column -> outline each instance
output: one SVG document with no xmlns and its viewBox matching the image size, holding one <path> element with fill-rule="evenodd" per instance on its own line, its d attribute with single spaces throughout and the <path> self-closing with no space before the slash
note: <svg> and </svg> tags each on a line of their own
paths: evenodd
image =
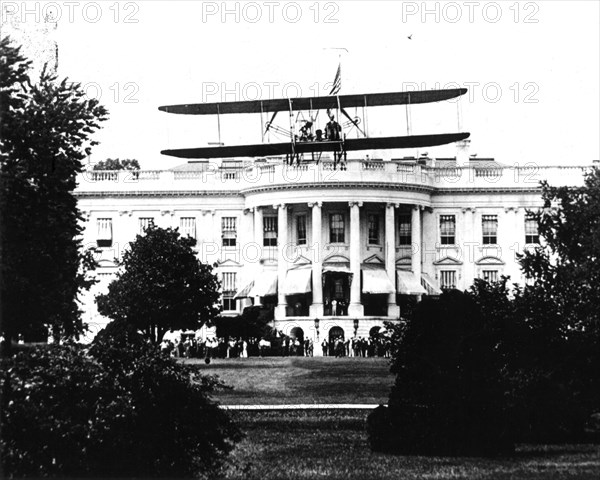
<svg viewBox="0 0 600 480">
<path fill-rule="evenodd" d="M 260 259 L 262 259 L 263 245 L 263 214 L 262 207 L 258 206 L 254 208 L 254 241 L 259 252 L 259 257 L 256 262 L 254 270 L 255 282 L 261 273 L 261 264 Z M 254 306 L 261 306 L 261 296 L 254 296 Z"/>
<path fill-rule="evenodd" d="M 477 276 L 475 263 L 478 257 L 478 251 L 481 244 L 481 240 L 476 238 L 475 216 L 476 212 L 475 208 L 471 207 L 466 207 L 461 210 L 463 215 L 463 225 L 461 234 L 461 238 L 456 242 L 461 244 L 463 251 L 463 269 L 466 287 L 470 286 L 473 282 L 475 277 Z"/>
<path fill-rule="evenodd" d="M 421 221 L 421 206 L 417 205 L 412 208 L 411 229 L 412 262 L 412 271 L 419 283 L 421 282 L 422 268 L 422 253 L 423 247 Z M 421 295 L 416 298 L 420 301 Z"/>
<path fill-rule="evenodd" d="M 354 317 L 364 316 L 364 309 L 361 303 L 361 286 L 360 253 L 361 249 L 360 226 L 360 208 L 363 202 L 349 202 L 350 210 L 350 267 L 352 274 L 352 280 L 350 292 L 350 303 L 348 311 L 349 316 Z"/>
<path fill-rule="evenodd" d="M 385 259 L 386 271 L 389 278 L 394 286 L 396 283 L 396 270 L 395 259 L 396 255 L 395 240 L 395 205 L 387 203 L 385 209 Z M 399 307 L 396 302 L 396 292 L 395 292 L 388 295 L 388 311 L 387 315 L 390 317 L 398 318 L 400 313 Z"/>
<path fill-rule="evenodd" d="M 278 212 L 278 299 L 278 303 L 275 312 L 275 319 L 284 319 L 286 316 L 286 302 L 282 287 L 287 273 L 286 250 L 288 247 L 288 217 L 287 206 L 284 204 L 273 205 Z"/>
<path fill-rule="evenodd" d="M 311 317 L 318 318 L 323 316 L 323 296 L 322 273 L 322 242 L 321 238 L 322 230 L 322 202 L 308 203 L 308 205 L 312 210 L 312 302 L 309 311 Z"/>
</svg>

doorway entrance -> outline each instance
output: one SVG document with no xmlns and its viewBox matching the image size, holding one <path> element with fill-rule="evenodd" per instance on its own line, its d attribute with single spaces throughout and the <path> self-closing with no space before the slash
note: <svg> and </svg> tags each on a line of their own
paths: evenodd
<svg viewBox="0 0 600 480">
<path fill-rule="evenodd" d="M 324 315 L 329 316 L 348 316 L 348 307 L 350 295 L 350 274 L 342 272 L 325 272 L 324 277 L 324 286 L 323 290 L 324 306 Z"/>
</svg>

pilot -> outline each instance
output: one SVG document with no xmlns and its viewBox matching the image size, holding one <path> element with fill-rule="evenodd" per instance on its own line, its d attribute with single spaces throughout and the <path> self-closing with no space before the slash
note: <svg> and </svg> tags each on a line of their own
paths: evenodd
<svg viewBox="0 0 600 480">
<path fill-rule="evenodd" d="M 313 123 L 312 121 L 305 121 L 304 125 L 301 127 L 300 132 L 300 141 L 309 141 L 313 139 L 313 136 L 311 132 L 312 127 Z"/>
<path fill-rule="evenodd" d="M 333 114 L 330 115 L 330 120 L 327 124 L 325 128 L 325 133 L 326 139 L 331 141 L 340 140 L 341 126 L 336 122 Z"/>
<path fill-rule="evenodd" d="M 317 129 L 315 133 L 316 135 L 316 141 L 322 141 L 323 139 L 323 131 L 321 129 Z"/>
</svg>

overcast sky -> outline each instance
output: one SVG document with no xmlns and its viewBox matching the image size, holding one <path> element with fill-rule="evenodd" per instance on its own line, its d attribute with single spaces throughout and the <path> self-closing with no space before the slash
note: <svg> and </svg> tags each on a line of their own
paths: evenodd
<svg viewBox="0 0 600 480">
<path fill-rule="evenodd" d="M 413 134 L 471 131 L 471 152 L 509 164 L 587 164 L 600 157 L 600 3 L 596 1 L 480 2 L 195 2 L 80 2 L 5 2 L 2 21 L 16 15 L 21 27 L 43 22 L 43 14 L 52 11 L 59 17 L 55 34 L 59 52 L 59 75 L 80 82 L 110 110 L 110 117 L 97 137 L 101 142 L 92 155 L 95 162 L 108 157 L 137 158 L 144 168 L 170 168 L 184 161 L 160 155 L 161 149 L 204 146 L 218 140 L 217 119 L 170 115 L 157 111 L 159 105 L 325 94 L 341 58 L 342 70 L 342 94 L 364 93 L 466 86 L 470 91 L 461 101 L 411 107 Z M 221 118 L 221 139 L 226 145 L 261 141 L 260 115 Z M 368 123 L 371 136 L 407 134 L 405 107 L 397 106 L 368 110 Z M 454 146 L 428 149 L 431 156 L 454 156 Z M 277 117 L 282 126 L 289 127 L 287 114 Z"/>
</svg>

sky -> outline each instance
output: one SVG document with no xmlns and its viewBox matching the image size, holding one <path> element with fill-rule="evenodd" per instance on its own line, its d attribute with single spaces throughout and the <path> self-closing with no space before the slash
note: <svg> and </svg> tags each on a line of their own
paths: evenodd
<svg viewBox="0 0 600 480">
<path fill-rule="evenodd" d="M 583 165 L 600 158 L 600 1 L 543 1 L 455 2 L 278 1 L 252 2 L 175 2 L 153 1 L 119 2 L 2 2 L 2 23 L 22 32 L 43 26 L 46 14 L 53 14 L 57 28 L 50 33 L 58 45 L 58 75 L 82 84 L 88 93 L 106 106 L 111 115 L 95 138 L 101 143 L 93 149 L 92 163 L 108 158 L 136 158 L 144 169 L 166 169 L 186 162 L 159 154 L 162 149 L 206 146 L 219 140 L 227 145 L 261 142 L 261 115 L 221 116 L 220 139 L 216 117 L 165 114 L 157 109 L 162 105 L 302 96 L 327 95 L 337 67 L 341 63 L 343 94 L 465 87 L 470 91 L 460 100 L 410 107 L 412 134 L 471 132 L 470 152 L 480 157 L 493 157 L 504 164 Z M 407 135 L 406 108 L 395 106 L 367 109 L 369 136 Z M 431 157 L 455 156 L 454 145 L 426 149 Z M 279 114 L 278 125 L 289 129 L 289 115 Z M 393 158 L 417 153 L 412 150 L 386 153 Z M 274 135 L 268 141 L 282 141 Z"/>
</svg>

